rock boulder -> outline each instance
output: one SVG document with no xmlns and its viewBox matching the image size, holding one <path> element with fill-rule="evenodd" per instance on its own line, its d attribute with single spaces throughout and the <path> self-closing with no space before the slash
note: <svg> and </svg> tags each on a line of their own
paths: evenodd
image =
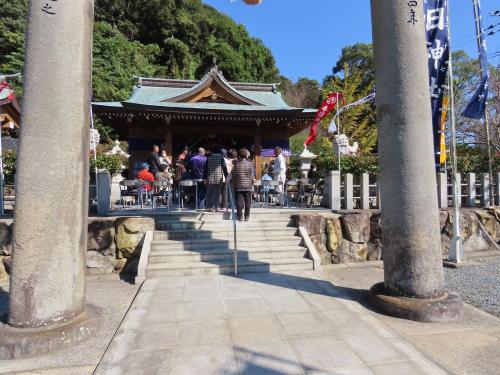
<svg viewBox="0 0 500 375">
<path fill-rule="evenodd" d="M 115 255 L 115 218 L 90 218 L 88 225 L 88 242 L 87 249 L 91 251 L 99 251 L 105 253 L 104 255 Z"/>
<path fill-rule="evenodd" d="M 367 243 L 370 239 L 370 220 L 371 214 L 364 212 L 347 213 L 342 216 L 341 219 L 343 230 L 343 234 L 346 239 L 352 242 L 357 243 Z"/>
<path fill-rule="evenodd" d="M 9 278 L 9 274 L 7 272 L 3 263 L 3 260 L 1 256 L 0 259 L 0 280 L 8 279 Z"/>
<path fill-rule="evenodd" d="M 370 218 L 370 241 L 374 241 L 382 238 L 382 236 L 381 213 L 373 214 Z"/>
<path fill-rule="evenodd" d="M 305 228 L 309 235 L 322 234 L 326 232 L 326 218 L 320 215 L 304 214 L 292 215 L 292 221 L 294 226 L 297 227 L 301 226 Z"/>
<path fill-rule="evenodd" d="M 368 252 L 367 257 L 369 261 L 374 261 L 381 260 L 383 259 L 383 255 L 382 251 L 383 247 L 381 241 L 382 240 L 376 239 L 374 241 L 367 244 Z"/>
<path fill-rule="evenodd" d="M 0 222 L 0 255 L 6 256 L 10 256 L 11 254 L 12 228 L 12 223 L 10 226 L 9 224 L 4 222 Z"/>
<path fill-rule="evenodd" d="M 339 219 L 328 219 L 326 222 L 326 233 L 327 235 L 326 250 L 331 253 L 338 249 L 343 239 L 342 234 L 341 224 Z"/>
<path fill-rule="evenodd" d="M 118 258 L 125 258 L 129 259 L 139 257 L 146 231 L 154 231 L 155 225 L 154 219 L 150 218 L 144 218 L 136 217 L 134 218 L 118 218 L 115 223 L 116 237 L 115 237 L 117 253 Z"/>
<path fill-rule="evenodd" d="M 345 263 L 363 262 L 367 260 L 368 254 L 368 248 L 367 244 L 361 244 L 355 243 L 345 240 L 343 240 L 339 247 L 336 251 L 332 253 L 332 261 L 334 264 Z"/>
<path fill-rule="evenodd" d="M 482 226 L 486 231 L 492 239 L 496 240 L 497 236 L 497 221 L 494 215 L 489 214 L 487 211 L 481 210 L 474 210 L 475 214 L 476 214 L 477 218 L 482 225 Z M 482 231 L 482 227 L 481 229 L 478 223 L 479 228 L 477 228 L 481 231 Z"/>
<path fill-rule="evenodd" d="M 112 257 L 102 255 L 100 252 L 94 251 L 87 251 L 86 256 L 87 274 L 111 274 L 114 270 L 115 266 L 113 262 L 114 258 Z"/>
<path fill-rule="evenodd" d="M 9 274 L 10 276 L 11 270 L 11 257 L 9 256 L 5 256 L 7 257 L 3 257 L 2 262 L 4 268 L 8 275 Z"/>
</svg>

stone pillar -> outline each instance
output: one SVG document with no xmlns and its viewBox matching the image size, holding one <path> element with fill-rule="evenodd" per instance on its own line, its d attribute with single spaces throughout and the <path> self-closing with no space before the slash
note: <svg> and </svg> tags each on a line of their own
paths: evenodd
<svg viewBox="0 0 500 375">
<path fill-rule="evenodd" d="M 448 189 L 447 174 L 445 173 L 438 173 L 437 176 L 438 195 L 439 205 L 440 208 L 447 208 L 448 206 Z"/>
<path fill-rule="evenodd" d="M 60 329 L 63 325 L 81 321 L 84 315 L 85 257 L 87 233 L 89 166 L 89 117 L 91 93 L 91 44 L 93 9 L 93 0 L 53 1 L 30 0 L 29 4 L 24 75 L 24 91 L 21 134 L 17 165 L 15 225 L 13 239 L 12 271 L 10 285 L 10 305 L 8 324 L 22 338 L 17 351 L 11 348 L 16 345 L 16 339 L 6 340 L 13 356 L 44 351 L 26 344 L 30 339 L 35 340 L 42 338 L 48 351 L 55 342 L 64 344 L 60 331 L 52 343 L 50 334 L 28 336 L 38 330 Z M 70 331 L 67 326 L 62 333 L 66 341 L 71 341 Z M 9 351 L 2 342 L 0 348 L 4 353 Z M 81 329 L 80 339 L 89 329 Z"/>
<path fill-rule="evenodd" d="M 467 198 L 466 196 L 467 207 L 474 208 L 476 207 L 476 177 L 475 173 L 468 173 L 466 176 L 466 184 Z"/>
<path fill-rule="evenodd" d="M 350 210 L 354 209 L 354 201 L 353 192 L 354 186 L 353 179 L 353 175 L 348 173 L 344 175 L 344 205 L 345 209 Z"/>
<path fill-rule="evenodd" d="M 97 194 L 97 213 L 100 215 L 106 215 L 110 213 L 111 203 L 111 176 L 109 172 L 104 169 L 100 169 L 102 170 L 98 170 L 97 179 L 97 185 L 98 189 Z"/>
<path fill-rule="evenodd" d="M 361 209 L 369 209 L 370 207 L 370 185 L 369 178 L 370 178 L 369 174 L 365 173 L 362 173 L 360 177 L 360 205 Z"/>
<path fill-rule="evenodd" d="M 460 313 L 462 304 L 458 297 L 448 294 L 444 288 L 438 205 L 435 173 L 427 56 L 423 12 L 423 0 L 412 2 L 396 0 L 371 0 L 377 95 L 377 113 L 379 128 L 379 152 L 381 197 L 383 202 L 382 215 L 384 254 L 384 283 L 375 285 L 371 290 L 370 299 L 375 306 L 388 314 L 421 321 L 441 321 L 454 318 Z"/>
<path fill-rule="evenodd" d="M 491 206 L 490 187 L 490 176 L 488 173 L 484 173 L 482 174 L 481 175 L 481 207 L 486 208 L 490 207 Z"/>
</svg>

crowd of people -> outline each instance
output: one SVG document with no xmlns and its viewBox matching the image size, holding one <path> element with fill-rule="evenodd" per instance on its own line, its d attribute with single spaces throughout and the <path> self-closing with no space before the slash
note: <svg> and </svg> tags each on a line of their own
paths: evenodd
<svg viewBox="0 0 500 375">
<path fill-rule="evenodd" d="M 183 150 L 173 162 L 169 159 L 164 150 L 160 151 L 159 146 L 154 145 L 147 162 L 143 164 L 137 176 L 138 179 L 149 182 L 165 180 L 170 181 L 170 185 L 179 186 L 182 180 L 192 180 L 197 186 L 197 209 L 213 212 L 225 211 L 229 208 L 228 183 L 236 203 L 238 221 L 249 221 L 252 198 L 256 176 L 254 164 L 250 159 L 250 151 L 245 148 L 239 150 L 233 149 L 226 150 L 220 147 L 214 147 L 210 150 L 200 147 L 194 156 L 187 147 Z M 274 151 L 275 157 L 270 164 L 265 166 L 261 181 L 276 181 L 274 188 L 279 195 L 283 195 L 287 174 L 287 164 L 281 148 L 277 146 Z M 147 184 L 146 189 L 151 190 L 151 186 Z"/>
</svg>

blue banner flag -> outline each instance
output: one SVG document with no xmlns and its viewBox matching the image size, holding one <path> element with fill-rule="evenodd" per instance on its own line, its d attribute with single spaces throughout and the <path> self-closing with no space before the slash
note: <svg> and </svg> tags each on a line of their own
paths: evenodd
<svg viewBox="0 0 500 375">
<path fill-rule="evenodd" d="M 489 67 L 487 53 L 486 43 L 482 21 L 480 2 L 480 0 L 477 0 L 477 9 L 476 16 L 479 18 L 476 20 L 479 30 L 478 40 L 479 44 L 479 57 L 481 68 L 481 81 L 476 91 L 465 108 L 462 113 L 463 116 L 473 119 L 484 119 L 488 94 L 489 78 Z"/>
<path fill-rule="evenodd" d="M 448 0 L 424 0 L 424 6 L 425 24 L 427 40 L 428 56 L 429 78 L 432 111 L 434 142 L 434 146 L 436 161 L 439 161 L 441 123 L 443 107 L 443 99 L 447 85 L 447 81 L 450 52 L 450 47 L 448 27 Z"/>
</svg>

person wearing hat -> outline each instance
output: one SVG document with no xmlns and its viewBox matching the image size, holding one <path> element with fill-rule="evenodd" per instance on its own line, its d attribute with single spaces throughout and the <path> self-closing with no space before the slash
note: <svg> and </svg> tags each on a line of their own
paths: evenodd
<svg viewBox="0 0 500 375">
<path fill-rule="evenodd" d="M 138 172 L 137 178 L 142 181 L 146 182 L 143 187 L 148 192 L 152 190 L 152 186 L 151 186 L 150 182 L 153 182 L 155 179 L 153 174 L 148 170 L 149 166 L 148 163 L 144 163 L 140 166 L 142 167 L 141 171 Z"/>
</svg>

